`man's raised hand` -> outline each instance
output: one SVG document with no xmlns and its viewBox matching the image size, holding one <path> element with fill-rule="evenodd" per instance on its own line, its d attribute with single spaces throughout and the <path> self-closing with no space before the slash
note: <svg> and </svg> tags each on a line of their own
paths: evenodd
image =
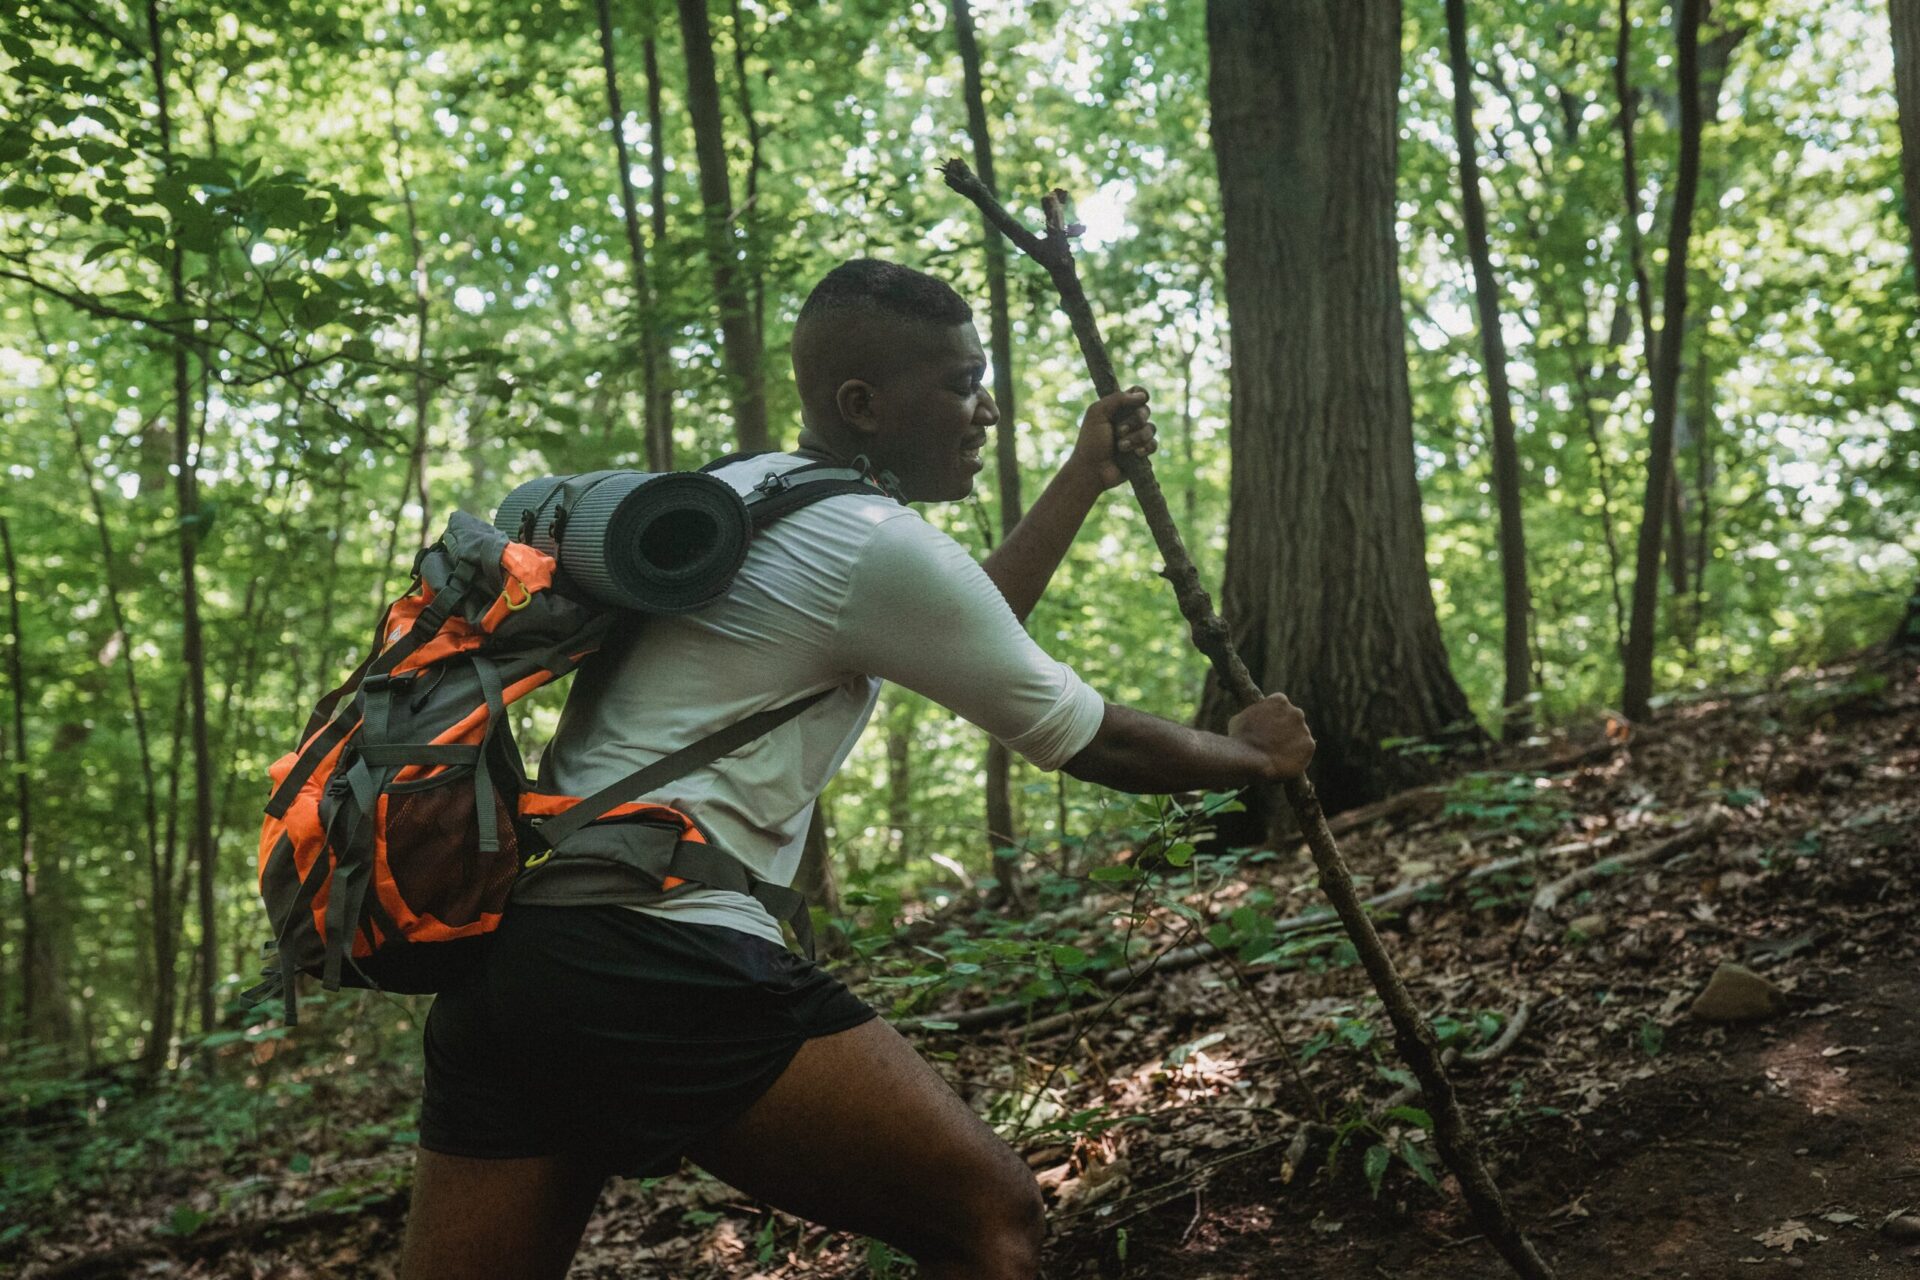
<svg viewBox="0 0 1920 1280">
<path fill-rule="evenodd" d="M 1102 489 L 1114 488 L 1124 480 L 1116 459 L 1119 453 L 1151 454 L 1157 450 L 1157 431 L 1148 416 L 1148 392 L 1137 386 L 1099 399 L 1086 410 L 1068 465 L 1094 477 Z"/>
<path fill-rule="evenodd" d="M 1303 777 L 1314 753 L 1315 744 L 1303 712 L 1283 694 L 1272 694 L 1238 712 L 1228 723 L 1228 736 L 1254 747 L 1267 756 L 1271 771 L 1267 776 L 1275 782 Z"/>
</svg>

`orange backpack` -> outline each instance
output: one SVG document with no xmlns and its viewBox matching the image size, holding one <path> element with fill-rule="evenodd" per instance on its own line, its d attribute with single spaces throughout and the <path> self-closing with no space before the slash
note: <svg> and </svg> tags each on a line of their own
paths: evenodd
<svg viewBox="0 0 1920 1280">
<path fill-rule="evenodd" d="M 804 901 L 788 887 L 766 883 L 715 844 L 692 815 L 635 800 L 763 735 L 825 697 L 825 692 L 762 711 L 663 757 L 585 799 L 539 793 L 529 782 L 505 709 L 532 691 L 564 677 L 601 646 L 622 613 L 561 594 L 556 557 L 457 511 L 439 541 L 418 555 L 409 592 L 385 609 L 367 660 L 316 706 L 295 750 L 276 761 L 259 847 L 259 885 L 272 927 L 274 960 L 249 1000 L 284 996 L 287 1023 L 296 1022 L 295 975 L 318 976 L 329 991 L 344 985 L 411 993 L 437 992 L 474 965 L 520 874 L 556 858 L 591 859 L 629 871 L 659 890 L 693 882 L 750 894 L 792 927 L 810 953 L 811 933 Z M 880 491 L 856 470 L 815 463 L 770 477 L 745 500 L 755 530 L 797 508 L 836 494 Z M 576 503 L 598 476 L 579 488 L 555 490 Z"/>
</svg>

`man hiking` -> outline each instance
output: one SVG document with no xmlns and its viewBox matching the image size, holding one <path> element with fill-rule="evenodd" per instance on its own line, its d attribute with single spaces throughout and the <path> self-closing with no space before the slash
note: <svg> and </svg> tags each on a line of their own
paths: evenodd
<svg viewBox="0 0 1920 1280">
<path fill-rule="evenodd" d="M 791 353 L 805 421 L 798 452 L 735 459 L 715 473 L 744 493 L 778 473 L 825 459 L 857 467 L 874 481 L 873 493 L 837 495 L 792 513 L 757 536 L 729 594 L 692 615 L 648 618 L 581 668 L 542 771 L 541 789 L 581 797 L 725 725 L 825 690 L 827 696 L 769 734 L 644 798 L 691 813 L 726 851 L 775 885 L 793 881 L 815 799 L 852 749 L 887 679 L 951 708 L 1039 767 L 1137 794 L 1226 788 L 1300 775 L 1314 750 L 1301 712 L 1278 695 L 1241 712 L 1219 736 L 1105 702 L 1021 628 L 1100 494 L 1120 482 L 1116 451 L 1154 449 L 1152 424 L 1113 425 L 1147 403 L 1138 387 L 1091 405 L 1067 463 L 983 566 L 904 504 L 967 498 L 997 414 L 970 308 L 947 284 L 905 267 L 863 258 L 837 267 L 813 290 L 797 321 Z M 927 1280 L 1028 1280 L 1038 1274 L 1044 1208 L 1030 1169 L 893 1030 L 835 979 L 785 948 L 777 923 L 754 897 L 703 887 L 570 890 L 563 857 L 516 892 L 477 977 L 437 998 L 428 1021 L 419 1157 L 400 1275 L 406 1280 L 563 1277 L 606 1179 L 669 1172 L 684 1157 L 756 1199 L 835 1229 L 867 1234 L 911 1255 Z"/>
</svg>

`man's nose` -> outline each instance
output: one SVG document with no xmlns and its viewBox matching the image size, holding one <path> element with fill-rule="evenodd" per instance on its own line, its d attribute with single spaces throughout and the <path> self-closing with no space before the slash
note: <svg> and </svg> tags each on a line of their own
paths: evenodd
<svg viewBox="0 0 1920 1280">
<path fill-rule="evenodd" d="M 991 393 L 983 388 L 973 420 L 979 425 L 988 426 L 998 425 L 999 417 L 998 407 Z"/>
</svg>

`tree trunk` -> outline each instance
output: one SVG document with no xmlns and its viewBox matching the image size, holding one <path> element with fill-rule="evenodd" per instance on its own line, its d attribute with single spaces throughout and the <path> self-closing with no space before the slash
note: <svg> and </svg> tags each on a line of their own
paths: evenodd
<svg viewBox="0 0 1920 1280">
<path fill-rule="evenodd" d="M 903 867 L 910 856 L 906 830 L 911 820 L 911 743 L 912 721 L 907 707 L 890 708 L 886 723 L 887 797 L 890 852 L 898 858 Z"/>
<path fill-rule="evenodd" d="M 1456 133 L 1467 245 L 1472 266 L 1489 389 L 1494 484 L 1499 515 L 1499 539 L 1503 595 L 1505 684 L 1503 698 L 1502 737 L 1510 739 L 1526 736 L 1530 725 L 1530 658 L 1527 627 L 1530 608 L 1514 418 L 1500 314 L 1499 289 L 1493 275 L 1477 154 L 1477 137 L 1473 123 L 1472 66 L 1468 51 L 1464 0 L 1446 0 Z"/>
<path fill-rule="evenodd" d="M 1664 516 L 1668 502 L 1688 291 L 1687 264 L 1695 198 L 1699 179 L 1702 126 L 1699 62 L 1699 31 L 1707 0 L 1680 0 L 1677 25 L 1680 126 L 1679 151 L 1663 281 L 1662 338 L 1656 345 L 1652 384 L 1652 410 L 1645 496 L 1638 545 L 1621 708 L 1631 720 L 1644 720 L 1650 713 L 1653 657 L 1659 607 L 1659 576 Z"/>
<path fill-rule="evenodd" d="M 982 225 L 990 310 L 990 357 L 993 369 L 994 395 L 1000 416 L 995 445 L 1001 536 L 1008 536 L 1022 518 L 1021 474 L 1019 469 L 1006 242 L 982 215 Z M 1011 793 L 1011 758 L 1006 746 L 989 738 L 986 756 L 986 825 L 996 881 L 1007 900 L 1018 907 L 1026 904 L 1018 856 L 1018 837 Z M 978 178 L 996 195 L 991 138 L 984 103 L 980 55 L 968 0 L 949 0 L 962 67 L 967 122 Z"/>
<path fill-rule="evenodd" d="M 174 907 L 162 872 L 157 791 L 150 736 L 135 659 L 136 649 L 121 592 L 118 570 L 119 558 L 82 425 L 69 397 L 66 361 L 55 365 L 60 401 L 86 488 L 97 532 L 104 589 L 112 623 L 120 640 L 119 661 L 124 677 L 140 763 L 149 897 L 146 914 L 149 930 L 148 1011 L 151 1025 L 142 1055 L 143 1068 L 152 1073 L 162 1065 L 172 1036 L 174 1010 L 172 1004 Z M 36 307 L 29 311 L 42 352 L 50 347 Z"/>
<path fill-rule="evenodd" d="M 738 443 L 742 451 L 761 451 L 770 447 L 759 335 L 740 262 L 712 40 L 706 0 L 676 0 L 688 74 L 687 108 L 693 127 L 714 292 L 718 303 L 724 364 L 733 391 Z"/>
<path fill-rule="evenodd" d="M 1350 6 L 1331 0 L 1210 0 L 1208 14 L 1213 134 L 1223 199 L 1230 336 L 1232 485 L 1224 600 L 1236 644 L 1258 684 L 1285 692 L 1306 709 L 1319 743 L 1312 775 L 1329 810 L 1379 798 L 1416 771 L 1408 758 L 1381 746 L 1385 739 L 1474 733 L 1468 702 L 1450 672 L 1432 601 L 1416 477 L 1394 218 L 1402 18 L 1399 3 Z M 1211 678 L 1202 708 L 1203 722 L 1220 725 L 1233 708 L 1232 696 Z"/>
<path fill-rule="evenodd" d="M 1920 285 L 1920 0 L 1890 0 L 1899 124 L 1901 143 L 1904 199 L 1916 285 Z M 1916 581 L 1904 616 L 1890 643 L 1897 648 L 1920 648 L 1920 578 Z"/>
<path fill-rule="evenodd" d="M 823 959 L 837 953 L 842 934 L 830 925 L 842 914 L 827 831 L 831 821 L 825 795 L 816 800 L 805 840 L 801 863 L 792 887 L 806 899 L 810 909 L 816 908 L 824 914 L 829 927 L 816 929 L 816 954 Z"/>
<path fill-rule="evenodd" d="M 215 904 L 216 859 L 212 836 L 212 773 L 207 724 L 205 674 L 197 579 L 197 551 L 201 533 L 197 491 L 198 450 L 189 449 L 191 382 L 186 341 L 178 335 L 172 343 L 176 504 L 179 514 L 182 622 L 182 661 L 187 676 L 194 770 L 194 813 L 189 852 L 199 872 L 197 877 L 202 981 L 197 994 L 202 1031 L 212 1031 L 216 1016 L 213 989 L 218 974 L 217 922 Z M 173 165 L 167 70 L 158 0 L 147 0 L 146 13 L 163 166 L 171 172 Z M 177 312 L 185 313 L 184 250 L 175 242 L 168 256 L 170 295 Z"/>
<path fill-rule="evenodd" d="M 651 30 L 642 43 L 649 125 L 650 218 L 654 249 L 652 306 L 646 318 L 655 367 L 646 389 L 649 466 L 659 470 L 671 470 L 674 460 L 672 390 L 661 354 L 667 346 L 661 301 L 671 293 L 666 254 L 667 238 L 665 140 L 656 39 Z"/>
<path fill-rule="evenodd" d="M 39 900 L 40 882 L 35 857 L 31 816 L 31 785 L 25 723 L 27 692 L 23 669 L 24 640 L 19 603 L 18 571 L 8 521 L 0 515 L 0 545 L 6 573 L 9 622 L 7 661 L 12 706 L 13 754 L 20 842 L 19 862 L 22 891 L 20 915 L 22 932 L 20 981 L 21 985 L 21 1023 L 28 1038 L 41 1037 L 56 996 L 44 988 L 49 987 Z"/>
<path fill-rule="evenodd" d="M 764 336 L 764 263 L 759 230 L 758 207 L 759 185 L 763 164 L 762 134 L 754 108 L 747 64 L 749 53 L 745 33 L 745 20 L 738 0 L 729 0 L 729 14 L 737 106 L 748 138 L 748 161 L 743 200 L 737 215 L 744 239 L 752 321 L 755 333 Z"/>
<path fill-rule="evenodd" d="M 643 441 L 648 470 L 660 472 L 672 469 L 671 440 L 662 440 L 656 418 L 656 384 L 661 374 L 656 331 L 652 318 L 653 303 L 624 127 L 625 115 L 618 83 L 610 0 L 595 0 L 609 121 L 616 154 L 623 224 L 629 252 L 629 269 L 634 298 L 634 323 L 637 334 L 643 391 Z"/>
<path fill-rule="evenodd" d="M 399 118 L 398 96 L 404 72 L 398 72 L 389 83 L 389 136 L 394 148 L 395 173 L 405 215 L 410 259 L 409 277 L 413 292 L 415 328 L 411 370 L 413 421 L 414 432 L 400 495 L 401 510 L 410 497 L 417 502 L 421 514 L 416 546 L 425 547 L 432 539 L 432 510 L 427 480 L 429 410 L 432 389 L 424 367 L 429 338 L 431 292 L 424 247 Z M 375 611 L 384 606 L 389 585 L 387 578 L 399 543 L 401 511 L 396 509 L 380 571 L 375 580 Z"/>
</svg>

